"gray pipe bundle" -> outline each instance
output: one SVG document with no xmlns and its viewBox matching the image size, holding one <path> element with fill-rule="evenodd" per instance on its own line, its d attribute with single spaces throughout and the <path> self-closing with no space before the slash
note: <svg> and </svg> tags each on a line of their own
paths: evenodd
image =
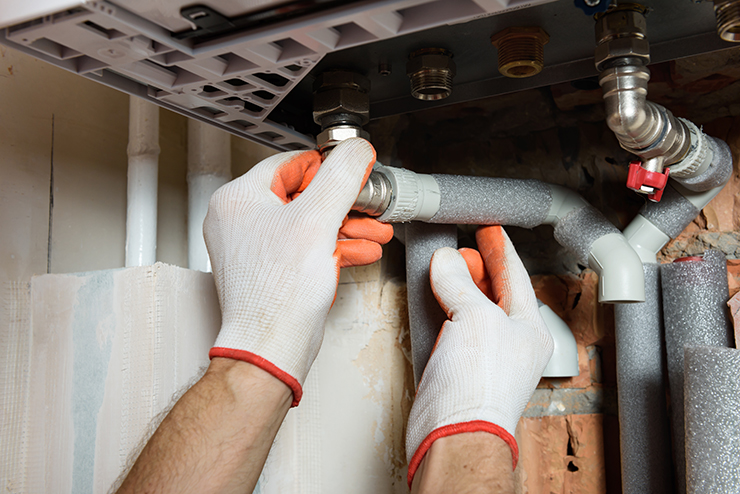
<svg viewBox="0 0 740 494">
<path fill-rule="evenodd" d="M 682 493 L 686 492 L 685 478 L 686 470 L 684 436 L 684 347 L 688 345 L 704 345 L 727 347 L 731 344 L 731 327 L 727 311 L 726 303 L 729 297 L 725 255 L 719 251 L 709 250 L 698 260 L 691 260 L 661 265 L 661 271 L 666 345 L 670 390 L 671 394 L 673 451 L 676 470 L 678 492 Z"/>
<path fill-rule="evenodd" d="M 687 493 L 691 494 L 708 493 L 740 493 L 740 349 L 703 346 L 686 346 L 685 351 L 685 386 L 686 468 Z"/>
<path fill-rule="evenodd" d="M 660 266 L 656 263 L 644 264 L 646 303 L 615 304 L 618 395 L 622 481 L 623 494 L 657 494 L 673 492 L 670 439 L 665 396 L 664 346 L 663 337 L 662 302 L 660 295 Z"/>
<path fill-rule="evenodd" d="M 438 249 L 444 247 L 458 248 L 457 225 L 437 225 L 413 222 L 406 225 L 405 233 L 407 288 L 412 359 L 415 383 L 417 387 L 442 325 L 447 317 L 439 305 L 431 289 L 429 271 L 432 254 Z"/>
</svg>

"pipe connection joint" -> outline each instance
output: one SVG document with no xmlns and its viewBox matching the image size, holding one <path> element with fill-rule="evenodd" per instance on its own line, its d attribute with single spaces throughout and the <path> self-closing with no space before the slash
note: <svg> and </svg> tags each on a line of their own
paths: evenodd
<svg viewBox="0 0 740 494">
<path fill-rule="evenodd" d="M 646 36 L 647 30 L 646 20 L 644 15 L 647 10 L 644 6 L 632 3 L 628 3 L 609 9 L 606 13 L 596 15 L 595 37 L 597 46 L 595 50 L 595 64 L 598 71 L 620 64 L 624 59 L 629 59 L 642 65 L 646 65 L 650 62 L 649 43 Z"/>
<path fill-rule="evenodd" d="M 593 242 L 588 257 L 589 265 L 599 276 L 599 287 L 598 300 L 602 303 L 632 303 L 645 301 L 644 272 L 640 258 L 621 233 L 613 233 L 604 236 Z"/>
<path fill-rule="evenodd" d="M 343 70 L 332 70 L 321 73 L 314 83 L 313 116 L 314 121 L 321 126 L 322 131 L 317 137 L 317 145 L 324 156 L 341 141 L 355 137 L 369 138 L 368 134 L 362 130 L 362 126 L 369 122 L 369 99 L 370 81 L 361 74 Z"/>
<path fill-rule="evenodd" d="M 428 221 L 436 214 L 440 207 L 441 196 L 439 186 L 432 175 L 418 174 L 405 169 L 385 166 L 376 164 L 352 209 L 374 216 L 380 221 L 391 223 L 403 223 L 413 221 Z"/>
</svg>

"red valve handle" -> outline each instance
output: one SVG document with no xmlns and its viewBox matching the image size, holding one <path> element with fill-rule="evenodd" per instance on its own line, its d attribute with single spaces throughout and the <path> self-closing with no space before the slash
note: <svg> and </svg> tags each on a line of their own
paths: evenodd
<svg viewBox="0 0 740 494">
<path fill-rule="evenodd" d="M 640 191 L 642 186 L 649 186 L 654 188 L 655 192 L 648 195 L 648 199 L 654 202 L 658 202 L 661 200 L 668 178 L 670 172 L 670 168 L 665 168 L 663 173 L 649 171 L 642 167 L 641 161 L 635 161 L 630 163 L 626 187 L 636 191 Z"/>
</svg>

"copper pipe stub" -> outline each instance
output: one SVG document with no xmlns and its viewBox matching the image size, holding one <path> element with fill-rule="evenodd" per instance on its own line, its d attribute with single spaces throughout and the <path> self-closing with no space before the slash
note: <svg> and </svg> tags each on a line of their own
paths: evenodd
<svg viewBox="0 0 740 494">
<path fill-rule="evenodd" d="M 452 54 L 446 50 L 439 48 L 425 48 L 412 53 L 407 64 L 407 74 L 410 79 L 412 96 L 421 100 L 437 100 L 447 98 L 452 93 L 452 82 L 456 72 L 456 65 L 452 59 Z"/>
<path fill-rule="evenodd" d="M 719 36 L 724 40 L 730 42 L 740 42 L 740 0 L 714 0 L 714 8 L 717 21 L 717 31 Z"/>
<path fill-rule="evenodd" d="M 549 40 L 549 36 L 541 27 L 509 27 L 491 37 L 491 42 L 498 50 L 498 67 L 501 74 L 511 78 L 524 78 L 536 75 L 544 68 L 544 46 Z"/>
</svg>

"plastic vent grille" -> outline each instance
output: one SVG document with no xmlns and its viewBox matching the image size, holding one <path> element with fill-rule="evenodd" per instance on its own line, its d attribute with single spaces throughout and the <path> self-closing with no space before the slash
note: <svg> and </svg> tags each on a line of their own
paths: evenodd
<svg viewBox="0 0 740 494">
<path fill-rule="evenodd" d="M 312 16 L 309 24 L 302 19 L 227 36 L 196 45 L 190 40 L 178 40 L 166 28 L 132 12 L 105 1 L 80 2 L 78 7 L 8 27 L 0 33 L 0 42 L 68 70 L 131 94 L 148 99 L 162 106 L 192 118 L 208 122 L 232 133 L 281 150 L 309 149 L 315 146 L 314 137 L 300 133 L 269 118 L 271 112 L 291 90 L 327 53 L 445 24 L 461 22 L 497 13 L 507 9 L 545 3 L 552 0 L 537 0 L 523 3 L 515 0 L 405 0 L 351 4 Z"/>
</svg>

